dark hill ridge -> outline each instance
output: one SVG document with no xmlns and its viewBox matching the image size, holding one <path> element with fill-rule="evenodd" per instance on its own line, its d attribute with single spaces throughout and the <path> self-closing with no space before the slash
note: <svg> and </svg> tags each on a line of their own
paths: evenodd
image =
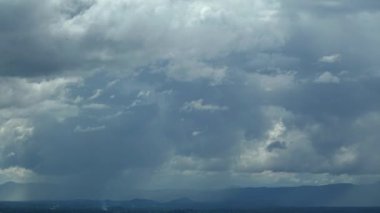
<svg viewBox="0 0 380 213">
<path fill-rule="evenodd" d="M 338 184 L 319 186 L 278 187 L 274 188 L 265 187 L 251 188 L 235 188 L 220 190 L 196 192 L 187 191 L 181 196 L 179 196 L 169 201 L 161 202 L 149 199 L 135 199 L 123 201 L 99 200 L 95 198 L 88 199 L 68 200 L 64 194 L 59 194 L 60 187 L 55 185 L 7 183 L 0 185 L 0 199 L 4 200 L 0 206 L 22 204 L 18 202 L 5 202 L 18 193 L 27 194 L 35 200 L 47 200 L 45 201 L 35 201 L 23 202 L 23 205 L 40 205 L 52 207 L 72 206 L 80 208 L 90 207 L 95 208 L 121 207 L 126 208 L 198 208 L 237 208 L 242 209 L 260 207 L 337 207 L 347 206 L 356 207 L 367 207 L 380 206 L 380 184 L 361 185 L 343 184 Z M 170 194 L 170 190 L 166 190 L 165 194 Z M 66 200 L 64 201 L 53 201 L 55 200 Z M 39 191 L 37 189 L 45 189 Z M 178 190 L 175 194 L 178 195 Z"/>
<path fill-rule="evenodd" d="M 363 194 L 361 191 L 363 186 L 356 186 L 349 184 L 336 184 L 338 185 L 314 186 L 286 187 L 274 188 L 247 188 L 231 189 L 223 191 L 225 195 L 223 202 L 226 206 L 239 207 L 266 206 L 353 206 L 371 206 L 380 204 L 380 202 L 373 202 L 372 199 L 367 202 L 359 201 L 351 198 L 351 194 Z M 364 190 L 368 191 L 372 188 Z"/>
</svg>

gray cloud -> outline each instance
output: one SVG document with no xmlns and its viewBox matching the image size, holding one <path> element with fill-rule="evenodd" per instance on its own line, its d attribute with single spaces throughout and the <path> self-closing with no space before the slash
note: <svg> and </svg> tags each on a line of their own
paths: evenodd
<svg viewBox="0 0 380 213">
<path fill-rule="evenodd" d="M 269 152 L 271 152 L 276 149 L 286 149 L 286 143 L 284 142 L 279 141 L 275 141 L 275 142 L 269 144 L 266 148 Z"/>
<path fill-rule="evenodd" d="M 380 169 L 378 154 L 379 98 L 379 39 L 377 35 L 379 10 L 377 1 L 234 1 L 175 1 L 163 0 L 145 3 L 133 0 L 107 1 L 1 1 L 0 58 L 0 182 L 8 180 L 54 182 L 69 186 L 71 193 L 90 194 L 100 197 L 110 191 L 122 186 L 127 190 L 142 188 L 219 187 L 237 185 L 319 184 L 344 181 L 355 182 L 377 179 Z M 87 187 L 74 187 L 84 183 Z"/>
</svg>

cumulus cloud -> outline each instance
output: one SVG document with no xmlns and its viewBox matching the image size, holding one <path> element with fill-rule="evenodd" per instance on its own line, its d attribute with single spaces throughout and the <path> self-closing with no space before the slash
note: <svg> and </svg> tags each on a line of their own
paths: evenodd
<svg viewBox="0 0 380 213">
<path fill-rule="evenodd" d="M 8 167 L 10 168 L 0 169 L 0 183 L 13 182 L 20 183 L 37 182 L 37 181 L 42 178 L 40 177 L 32 171 L 21 167 Z"/>
<path fill-rule="evenodd" d="M 14 141 L 14 142 L 26 140 L 29 136 L 33 134 L 33 128 L 29 123 L 28 125 L 28 120 L 24 119 L 11 119 L 6 121 L 1 125 L 0 130 L 0 137 L 2 142 L 3 140 L 2 145 L 4 146 L 6 142 Z"/>
</svg>

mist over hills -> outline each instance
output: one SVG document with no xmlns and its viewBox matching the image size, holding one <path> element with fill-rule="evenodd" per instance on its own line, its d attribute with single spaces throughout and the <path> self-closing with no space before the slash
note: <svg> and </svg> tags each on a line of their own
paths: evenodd
<svg viewBox="0 0 380 213">
<path fill-rule="evenodd" d="M 202 191 L 184 190 L 168 190 L 140 192 L 140 195 L 134 199 L 120 199 L 110 200 L 82 195 L 75 196 L 79 199 L 72 199 L 74 196 L 65 192 L 63 188 L 58 185 L 34 184 L 20 184 L 10 182 L 0 185 L 0 199 L 3 200 L 2 205 L 15 203 L 6 201 L 26 201 L 25 206 L 31 203 L 50 206 L 55 205 L 63 206 L 94 207 L 104 206 L 130 208 L 193 208 L 197 209 L 210 208 L 231 208 L 244 209 L 260 207 L 371 207 L 380 206 L 380 183 L 365 185 L 339 184 L 316 186 L 278 187 L 233 188 L 218 190 L 206 190 Z"/>
</svg>

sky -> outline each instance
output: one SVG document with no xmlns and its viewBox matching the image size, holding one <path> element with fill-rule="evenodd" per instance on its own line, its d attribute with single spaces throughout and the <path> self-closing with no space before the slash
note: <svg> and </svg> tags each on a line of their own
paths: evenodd
<svg viewBox="0 0 380 213">
<path fill-rule="evenodd" d="M 60 184 L 73 194 L 91 189 L 100 195 L 107 190 L 117 194 L 120 190 L 189 189 L 209 189 L 233 187 L 318 185 L 334 183 L 369 183 L 380 181 L 380 59 L 380 0 L 284 0 L 111 0 L 0 0 L 0 182 Z"/>
</svg>

